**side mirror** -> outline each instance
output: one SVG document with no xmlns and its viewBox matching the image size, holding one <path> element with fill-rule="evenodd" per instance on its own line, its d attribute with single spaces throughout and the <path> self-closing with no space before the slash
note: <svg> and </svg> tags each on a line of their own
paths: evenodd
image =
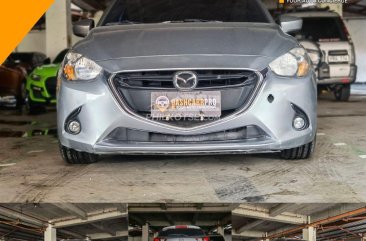
<svg viewBox="0 0 366 241">
<path fill-rule="evenodd" d="M 90 30 L 94 28 L 95 27 L 95 23 L 94 20 L 90 19 L 86 19 L 79 21 L 74 24 L 73 27 L 73 31 L 74 35 L 78 36 L 79 37 L 85 37 L 89 34 Z"/>
<path fill-rule="evenodd" d="M 50 58 L 46 58 L 43 62 L 44 65 L 48 65 L 51 64 L 51 59 Z"/>
<path fill-rule="evenodd" d="M 280 24 L 283 31 L 283 32 L 288 33 L 299 31 L 302 29 L 303 21 L 303 19 L 301 18 L 296 17 L 287 15 L 282 15 L 280 18 Z"/>
</svg>

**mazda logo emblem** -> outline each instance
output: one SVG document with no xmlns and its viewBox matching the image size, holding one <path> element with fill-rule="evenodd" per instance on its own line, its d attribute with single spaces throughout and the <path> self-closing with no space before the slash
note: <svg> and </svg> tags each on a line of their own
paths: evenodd
<svg viewBox="0 0 366 241">
<path fill-rule="evenodd" d="M 175 88 L 182 91 L 188 91 L 192 90 L 196 88 L 198 83 L 198 79 L 197 74 L 191 71 L 182 71 L 174 74 L 173 81 Z"/>
</svg>

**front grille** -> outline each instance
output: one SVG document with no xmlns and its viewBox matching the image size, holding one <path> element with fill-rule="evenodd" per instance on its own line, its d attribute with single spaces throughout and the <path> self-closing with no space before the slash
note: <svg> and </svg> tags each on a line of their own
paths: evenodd
<svg viewBox="0 0 366 241">
<path fill-rule="evenodd" d="M 45 85 L 48 93 L 51 97 L 55 97 L 56 95 L 57 79 L 57 77 L 51 77 L 47 79 L 46 78 Z"/>
<path fill-rule="evenodd" d="M 250 84 L 250 81 L 254 81 L 258 76 L 252 71 L 238 70 L 199 70 L 194 72 L 196 73 L 199 81 L 196 89 L 221 88 L 234 87 L 238 87 L 246 84 Z M 173 77 L 176 71 L 144 71 L 146 72 L 123 73 L 117 74 L 114 78 L 115 83 L 122 87 L 130 88 L 151 89 L 175 89 L 173 82 Z"/>
<path fill-rule="evenodd" d="M 240 141 L 254 139 L 266 138 L 267 136 L 265 132 L 256 126 L 248 126 L 240 128 L 232 129 L 218 132 L 196 135 L 175 135 L 144 131 L 128 129 L 126 128 L 118 128 L 111 132 L 104 140 L 108 142 L 121 142 L 144 143 L 148 142 L 159 143 L 170 143 L 174 144 L 185 143 L 196 143 L 198 142 L 202 144 L 205 143 L 236 141 Z"/>
<path fill-rule="evenodd" d="M 44 98 L 42 93 L 42 89 L 40 87 L 32 86 L 32 90 L 34 98 L 41 99 L 43 99 Z"/>
<path fill-rule="evenodd" d="M 348 55 L 348 51 L 346 50 L 332 50 L 327 53 L 331 56 L 339 56 Z"/>
<path fill-rule="evenodd" d="M 150 118 L 151 108 L 151 93 L 158 91 L 163 91 L 167 92 L 172 91 L 179 91 L 174 87 L 173 80 L 173 76 L 178 71 L 143 71 L 137 72 L 120 73 L 115 75 L 110 82 L 113 88 L 114 92 L 121 101 L 123 106 L 133 113 L 145 118 Z M 260 79 L 257 73 L 253 71 L 243 70 L 194 70 L 198 78 L 198 85 L 193 91 L 199 90 L 204 91 L 208 91 L 213 90 L 221 92 L 221 101 L 222 119 L 245 107 L 252 97 Z M 217 121 L 217 119 L 189 120 L 154 120 L 152 121 L 162 122 L 170 125 L 182 127 L 192 127 L 206 124 L 209 122 Z M 266 70 L 261 74 L 265 75 Z"/>
</svg>

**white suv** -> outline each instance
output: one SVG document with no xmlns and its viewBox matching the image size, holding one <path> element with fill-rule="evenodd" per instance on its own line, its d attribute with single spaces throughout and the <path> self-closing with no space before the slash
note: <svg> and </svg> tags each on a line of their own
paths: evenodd
<svg viewBox="0 0 366 241">
<path fill-rule="evenodd" d="M 356 81 L 357 67 L 355 64 L 355 53 L 354 46 L 348 31 L 342 19 L 337 13 L 324 9 L 305 9 L 286 14 L 289 15 L 299 17 L 303 19 L 303 25 L 302 30 L 295 35 L 298 40 L 312 41 L 317 45 L 320 50 L 320 60 L 317 64 L 318 89 L 320 93 L 324 89 L 332 90 L 337 101 L 348 101 L 350 94 L 350 84 Z"/>
</svg>

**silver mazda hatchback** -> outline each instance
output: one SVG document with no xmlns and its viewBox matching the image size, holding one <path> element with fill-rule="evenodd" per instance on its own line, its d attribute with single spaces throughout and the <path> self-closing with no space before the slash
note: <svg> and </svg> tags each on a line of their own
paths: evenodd
<svg viewBox="0 0 366 241">
<path fill-rule="evenodd" d="M 316 118 L 317 100 L 315 75 L 307 53 L 289 33 L 301 29 L 302 19 L 282 15 L 279 25 L 275 23 L 260 0 L 115 0 L 110 6 L 96 27 L 93 20 L 84 20 L 74 25 L 74 33 L 85 38 L 74 46 L 63 61 L 58 77 L 59 84 L 58 101 L 58 128 L 61 154 L 68 163 L 91 163 L 97 161 L 100 155 L 117 154 L 174 154 L 271 153 L 278 152 L 284 159 L 308 159 L 314 150 L 317 125 Z"/>
</svg>

